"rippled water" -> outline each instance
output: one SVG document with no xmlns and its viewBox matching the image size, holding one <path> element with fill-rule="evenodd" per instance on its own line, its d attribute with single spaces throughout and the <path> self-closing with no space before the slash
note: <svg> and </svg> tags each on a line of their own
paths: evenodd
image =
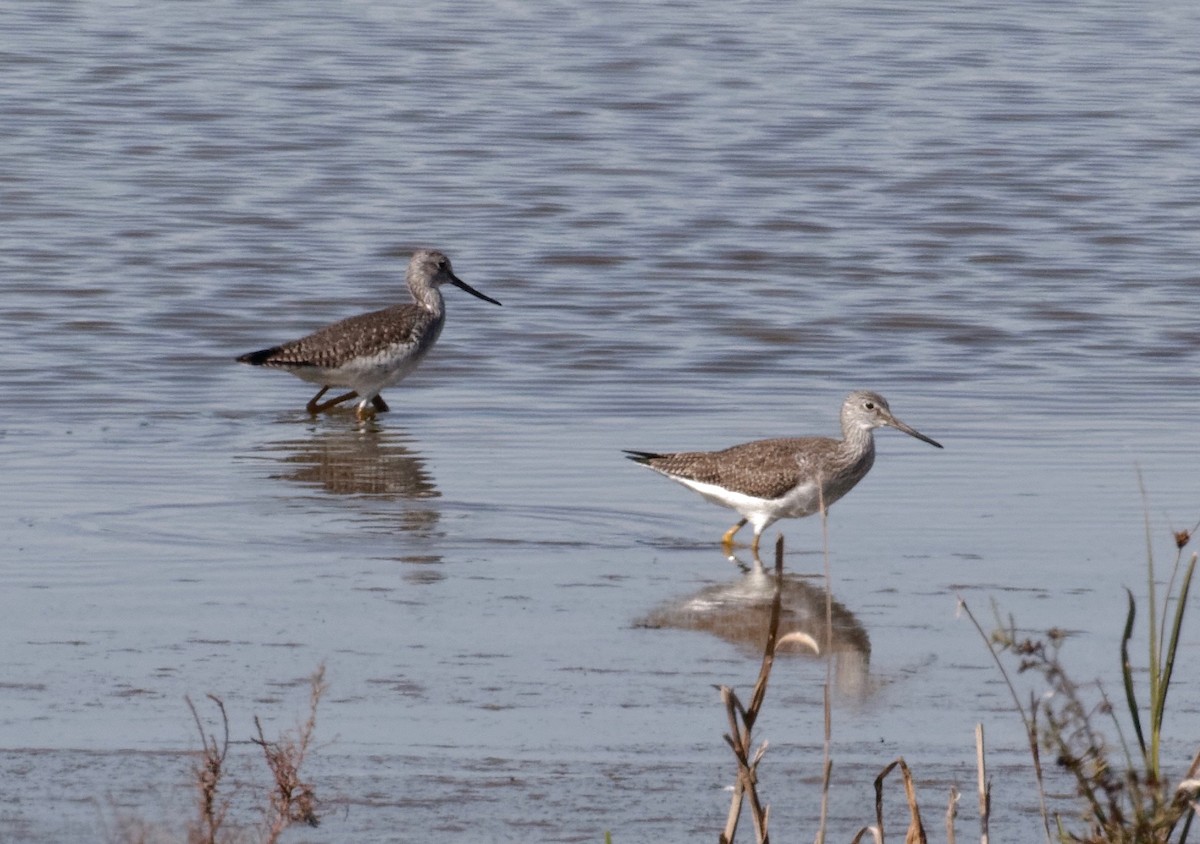
<svg viewBox="0 0 1200 844">
<path fill-rule="evenodd" d="M 1144 592 L 1143 476 L 1160 565 L 1170 561 L 1169 532 L 1197 520 L 1200 245 L 1200 12 L 1186 3 L 879 5 L 687 2 L 664 4 L 246 4 L 20 4 L 0 14 L 0 319 L 4 356 L 0 692 L 1 840 L 97 840 L 127 814 L 157 822 L 191 810 L 186 751 L 198 746 L 183 696 L 221 695 L 243 740 L 256 714 L 278 731 L 304 712 L 304 679 L 323 661 L 330 681 L 310 773 L 327 805 L 326 822 L 302 840 L 618 840 L 685 840 L 721 829 L 734 769 L 715 685 L 752 686 L 762 583 L 721 557 L 717 539 L 735 517 L 621 459 L 620 448 L 716 448 L 761 436 L 834 432 L 842 396 L 860 386 L 882 391 L 902 419 L 946 444 L 944 453 L 884 430 L 873 474 L 833 510 L 829 527 L 837 631 L 833 828 L 841 841 L 873 818 L 871 779 L 895 755 L 906 756 L 935 818 L 951 784 L 973 786 L 973 724 L 986 723 L 996 780 L 994 829 L 1017 841 L 1041 829 L 1019 727 L 982 645 L 954 610 L 961 594 L 985 617 L 991 600 L 1029 627 L 1077 630 L 1067 656 L 1113 686 L 1124 585 Z M 346 414 L 306 416 L 307 384 L 233 364 L 235 355 L 400 299 L 406 255 L 423 244 L 446 250 L 461 278 L 505 304 L 498 309 L 449 289 L 447 329 L 424 368 L 386 395 L 394 411 L 361 428 Z M 761 772 L 777 835 L 810 838 L 818 811 L 824 665 L 800 652 L 778 664 L 758 733 L 772 743 Z M 823 602 L 820 523 L 786 521 L 791 612 Z M 1173 769 L 1189 761 L 1199 729 L 1195 637 L 1188 637 L 1170 722 Z M 255 749 L 237 745 L 250 779 Z"/>
</svg>

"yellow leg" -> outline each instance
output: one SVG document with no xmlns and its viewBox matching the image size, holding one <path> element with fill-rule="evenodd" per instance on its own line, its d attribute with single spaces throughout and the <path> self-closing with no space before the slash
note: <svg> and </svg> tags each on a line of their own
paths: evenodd
<svg viewBox="0 0 1200 844">
<path fill-rule="evenodd" d="M 331 388 L 324 386 L 318 392 L 306 405 L 306 410 L 311 414 L 316 414 L 327 410 L 337 405 L 349 400 L 357 397 L 357 393 L 352 391 L 324 402 L 318 404 L 318 400 Z"/>
<path fill-rule="evenodd" d="M 722 543 L 723 551 L 729 555 L 732 551 L 734 535 L 744 526 L 746 525 L 748 520 L 744 518 L 723 534 Z"/>
<path fill-rule="evenodd" d="M 376 395 L 367 406 L 360 406 L 356 408 L 356 418 L 360 421 L 364 421 L 375 418 L 377 412 L 389 412 L 389 407 L 380 396 Z"/>
<path fill-rule="evenodd" d="M 372 419 L 376 416 L 376 410 L 374 404 L 369 404 L 369 405 L 357 407 L 355 411 L 356 417 L 360 422 Z"/>
<path fill-rule="evenodd" d="M 752 554 L 757 560 L 759 551 L 760 534 L 756 533 L 752 541 L 751 548 Z"/>
</svg>

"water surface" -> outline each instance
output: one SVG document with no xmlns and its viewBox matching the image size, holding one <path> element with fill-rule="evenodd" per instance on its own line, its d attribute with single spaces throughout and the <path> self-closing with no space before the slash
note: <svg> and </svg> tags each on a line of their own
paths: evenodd
<svg viewBox="0 0 1200 844">
<path fill-rule="evenodd" d="M 944 453 L 884 430 L 875 469 L 829 519 L 831 586 L 846 644 L 836 664 L 833 830 L 840 841 L 872 819 L 872 777 L 898 754 L 915 769 L 929 816 L 939 817 L 950 785 L 972 788 L 974 724 L 990 731 L 996 834 L 1030 841 L 1040 827 L 1019 724 L 981 643 L 955 609 L 961 594 L 985 617 L 991 600 L 1032 630 L 1057 625 L 1076 633 L 1067 651 L 1082 677 L 1114 675 L 1125 585 L 1144 593 L 1143 477 L 1160 566 L 1172 559 L 1168 533 L 1197 520 L 1200 207 L 1199 13 L 1189 4 L 796 5 L 688 2 L 513 6 L 433 2 L 416 11 L 369 4 L 33 4 L 7 10 L 0 30 L 0 245 L 5 401 L 0 413 L 3 659 L 0 677 L 0 770 L 7 772 L 3 841 L 100 840 L 125 815 L 164 823 L 191 810 L 186 751 L 198 745 L 183 696 L 221 695 L 243 743 L 257 713 L 275 731 L 303 717 L 306 678 L 323 661 L 330 682 L 309 772 L 328 808 L 323 827 L 296 835 L 304 841 L 503 840 L 689 840 L 721 829 L 734 770 L 715 684 L 748 691 L 758 671 L 753 642 L 729 626 L 752 625 L 754 598 L 724 626 L 695 622 L 695 611 L 760 588 L 717 545 L 734 516 L 621 459 L 620 448 L 711 449 L 762 436 L 836 433 L 837 407 L 852 388 L 880 390 L 901 418 L 947 445 Z M 363 427 L 346 414 L 307 417 L 308 384 L 233 364 L 235 355 L 404 298 L 402 264 L 417 245 L 445 249 L 462 278 L 505 304 L 498 309 L 448 289 L 448 326 L 428 362 L 387 397 L 394 411 Z M 824 663 L 799 652 L 778 663 L 758 732 L 772 744 L 761 773 L 777 836 L 811 837 L 818 811 Z M 1195 637 L 1186 638 L 1169 722 L 1171 770 L 1189 762 L 1199 730 Z M 795 600 L 825 596 L 819 522 L 783 522 Z M 249 781 L 254 747 L 234 746 Z M 964 800 L 960 834 L 976 822 Z"/>
</svg>

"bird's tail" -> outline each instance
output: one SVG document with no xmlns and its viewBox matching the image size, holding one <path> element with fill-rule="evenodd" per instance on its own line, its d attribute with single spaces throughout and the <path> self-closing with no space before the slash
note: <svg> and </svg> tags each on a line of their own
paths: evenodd
<svg viewBox="0 0 1200 844">
<path fill-rule="evenodd" d="M 632 450 L 622 450 L 626 458 L 642 465 L 648 465 L 652 460 L 662 456 L 658 453 Z"/>
<path fill-rule="evenodd" d="M 239 356 L 236 360 L 239 362 L 257 366 L 263 365 L 273 357 L 280 347 L 279 346 L 252 352 Z"/>
</svg>

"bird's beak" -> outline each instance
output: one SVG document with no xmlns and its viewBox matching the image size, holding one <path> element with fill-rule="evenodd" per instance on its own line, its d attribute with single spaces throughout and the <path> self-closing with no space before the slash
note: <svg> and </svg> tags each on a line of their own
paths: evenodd
<svg viewBox="0 0 1200 844">
<path fill-rule="evenodd" d="M 500 302 L 488 296 L 481 293 L 470 286 L 457 277 L 452 273 L 448 273 L 451 283 L 463 290 L 483 300 L 491 303 L 500 306 Z"/>
<path fill-rule="evenodd" d="M 888 420 L 889 425 L 913 437 L 923 441 L 938 448 L 944 448 L 941 444 L 929 437 L 924 435 L 913 428 L 901 422 L 893 417 Z"/>
</svg>

